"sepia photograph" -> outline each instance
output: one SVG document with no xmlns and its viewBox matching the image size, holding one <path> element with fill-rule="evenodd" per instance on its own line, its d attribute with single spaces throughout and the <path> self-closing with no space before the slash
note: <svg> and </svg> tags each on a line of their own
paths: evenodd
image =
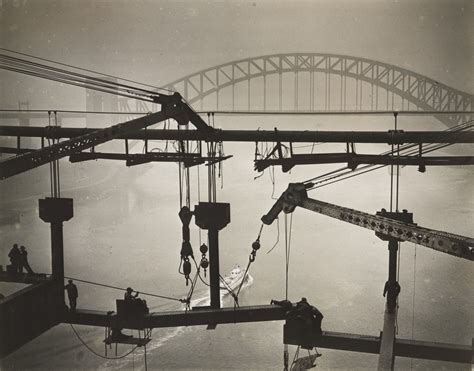
<svg viewBox="0 0 474 371">
<path fill-rule="evenodd" d="M 474 1 L 467 0 L 0 0 L 0 371 L 215 370 L 379 370 L 440 370 L 471 371 L 474 361 Z"/>
</svg>

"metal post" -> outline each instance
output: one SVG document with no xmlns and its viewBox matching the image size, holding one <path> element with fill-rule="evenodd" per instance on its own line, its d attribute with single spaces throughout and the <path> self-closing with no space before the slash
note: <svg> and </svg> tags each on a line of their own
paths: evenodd
<svg viewBox="0 0 474 371">
<path fill-rule="evenodd" d="M 230 204 L 226 203 L 210 203 L 200 202 L 195 208 L 194 212 L 196 225 L 202 229 L 208 230 L 209 248 L 210 289 L 211 302 L 210 305 L 212 309 L 220 309 L 220 285 L 219 262 L 219 250 L 218 231 L 224 228 L 230 221 Z"/>
<path fill-rule="evenodd" d="M 378 370 L 394 370 L 394 360 L 395 354 L 394 350 L 395 342 L 396 312 L 397 297 L 399 292 L 399 287 L 396 276 L 397 268 L 397 261 L 398 241 L 395 239 L 389 239 L 388 243 L 389 255 L 389 265 L 388 280 L 385 285 L 384 292 L 387 296 L 383 331 L 381 340 L 379 361 L 378 366 Z"/>
<path fill-rule="evenodd" d="M 389 271 L 388 280 L 391 281 L 396 281 L 397 260 L 398 242 L 398 241 L 394 239 L 390 239 L 388 244 L 389 254 Z"/>
<path fill-rule="evenodd" d="M 61 221 L 51 222 L 51 245 L 52 267 L 52 278 L 55 280 L 64 280 L 64 259 L 63 236 L 63 224 Z"/>
<path fill-rule="evenodd" d="M 73 200 L 68 198 L 47 198 L 39 200 L 39 215 L 42 220 L 51 224 L 51 245 L 52 267 L 52 279 L 57 282 L 57 296 L 58 302 L 56 303 L 58 307 L 64 307 L 64 292 L 63 288 L 64 280 L 64 269 L 63 234 L 63 222 L 69 220 L 73 217 Z"/>
<path fill-rule="evenodd" d="M 209 264 L 210 284 L 210 304 L 211 308 L 216 309 L 220 308 L 220 283 L 219 260 L 219 254 L 218 229 L 209 229 L 208 235 L 209 241 L 209 258 L 210 266 Z"/>
</svg>

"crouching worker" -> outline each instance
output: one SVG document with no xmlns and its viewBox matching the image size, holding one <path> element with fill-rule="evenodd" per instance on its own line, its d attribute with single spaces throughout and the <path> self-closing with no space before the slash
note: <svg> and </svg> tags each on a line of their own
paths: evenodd
<svg viewBox="0 0 474 371">
<path fill-rule="evenodd" d="M 284 328 L 284 340 L 285 344 L 290 344 L 299 345 L 305 349 L 313 349 L 316 340 L 321 336 L 322 332 L 321 325 L 323 317 L 322 313 L 315 307 L 309 304 L 304 296 L 296 305 L 289 307 L 287 301 L 277 302 L 279 301 L 272 301 L 272 304 L 282 305 L 286 310 L 286 322 Z M 317 351 L 316 356 L 318 357 L 321 355 Z"/>
</svg>

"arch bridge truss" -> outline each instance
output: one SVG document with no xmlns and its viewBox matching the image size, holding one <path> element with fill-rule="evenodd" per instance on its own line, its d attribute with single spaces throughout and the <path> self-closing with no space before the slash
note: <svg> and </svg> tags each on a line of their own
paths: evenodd
<svg viewBox="0 0 474 371">
<path fill-rule="evenodd" d="M 165 86 L 166 88 L 180 92 L 194 108 L 203 111 L 297 111 L 401 111 L 408 110 L 442 112 L 459 111 L 469 111 L 473 109 L 473 95 L 450 87 L 420 74 L 389 64 L 362 58 L 341 55 L 320 53 L 294 53 L 269 55 L 239 60 L 216 66 L 188 75 Z M 466 115 L 462 113 L 451 115 L 436 115 L 439 119 L 449 126 L 466 120 Z"/>
</svg>

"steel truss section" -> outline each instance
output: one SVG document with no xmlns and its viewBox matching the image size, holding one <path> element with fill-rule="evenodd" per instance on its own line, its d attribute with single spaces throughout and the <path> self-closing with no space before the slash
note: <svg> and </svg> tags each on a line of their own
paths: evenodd
<svg viewBox="0 0 474 371">
<path fill-rule="evenodd" d="M 15 157 L 0 161 L 0 179 L 4 179 L 61 158 L 70 155 L 106 142 L 116 138 L 122 136 L 135 132 L 162 121 L 172 118 L 176 120 L 179 124 L 187 124 L 190 119 L 199 131 L 207 132 L 212 132 L 215 130 L 210 127 L 196 114 L 192 111 L 190 107 L 184 104 L 180 100 L 180 96 L 176 94 L 176 102 L 165 105 L 162 105 L 162 110 L 158 112 L 122 123 L 103 129 L 98 129 L 86 132 L 71 139 L 46 147 L 30 152 L 24 153 Z M 51 127 L 47 127 L 45 131 L 52 131 Z M 48 137 L 47 133 L 41 137 Z"/>
<path fill-rule="evenodd" d="M 286 213 L 293 212 L 296 206 L 297 206 L 374 231 L 377 233 L 402 241 L 409 241 L 442 252 L 469 260 L 474 261 L 474 239 L 472 238 L 441 231 L 421 227 L 414 224 L 405 223 L 377 215 L 370 214 L 360 211 L 336 205 L 313 199 L 307 197 L 306 188 L 310 186 L 300 183 L 291 183 L 288 188 L 282 195 L 267 214 L 262 217 L 262 222 L 266 224 L 271 224 L 282 210 Z"/>
</svg>

